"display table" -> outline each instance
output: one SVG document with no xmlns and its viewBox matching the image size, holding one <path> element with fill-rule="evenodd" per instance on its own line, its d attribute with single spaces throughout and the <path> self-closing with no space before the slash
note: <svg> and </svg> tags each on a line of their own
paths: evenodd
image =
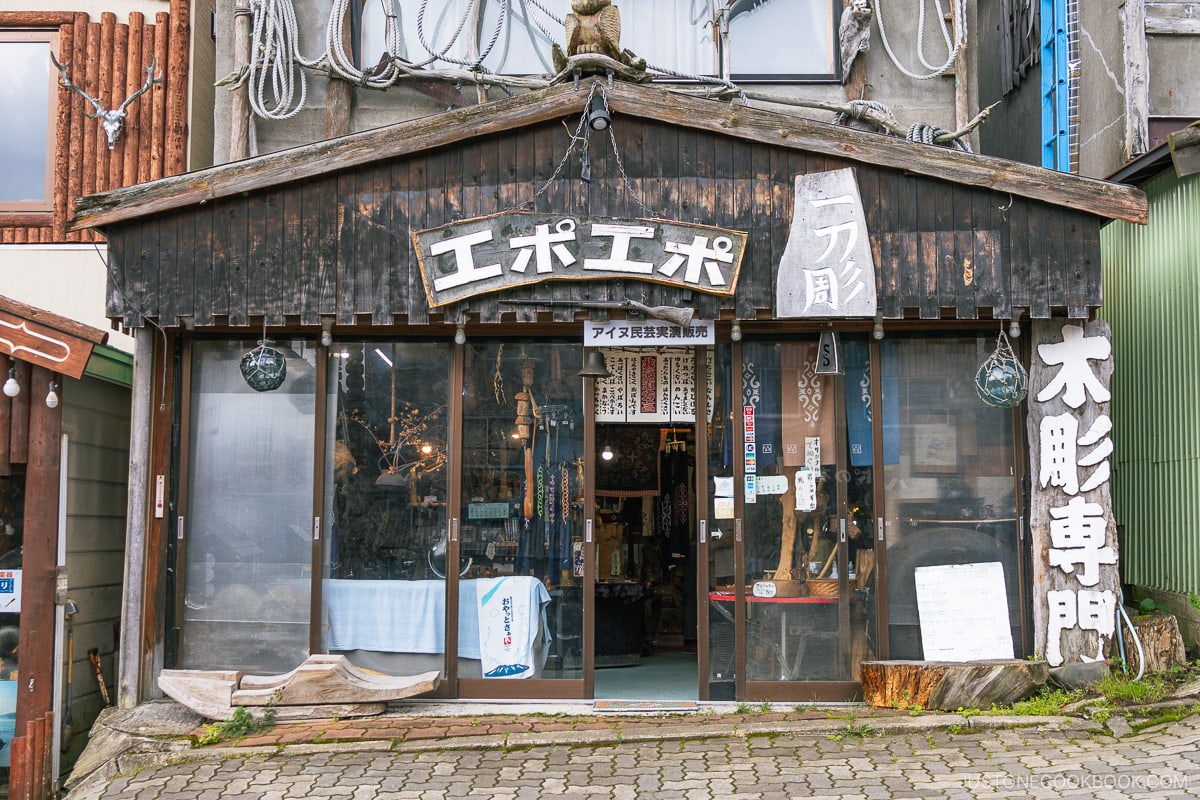
<svg viewBox="0 0 1200 800">
<path fill-rule="evenodd" d="M 329 579 L 324 586 L 327 613 L 326 648 L 331 652 L 439 654 L 445 653 L 446 580 L 359 580 Z M 481 659 L 483 677 L 517 677 L 503 674 L 489 675 L 488 663 L 491 656 L 511 667 L 515 658 L 526 666 L 540 669 L 550 637 L 544 614 L 550 597 L 542 583 L 531 576 L 509 577 L 459 581 L 458 636 L 459 659 Z M 503 654 L 495 652 L 498 642 L 508 650 Z M 370 663 L 352 657 L 352 661 L 370 667 Z"/>
</svg>

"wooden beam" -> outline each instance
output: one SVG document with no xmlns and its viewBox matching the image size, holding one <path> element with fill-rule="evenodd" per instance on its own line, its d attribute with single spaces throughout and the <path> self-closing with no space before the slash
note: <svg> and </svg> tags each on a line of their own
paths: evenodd
<svg viewBox="0 0 1200 800">
<path fill-rule="evenodd" d="M 1151 0 L 1145 3 L 1145 34 L 1150 35 L 1200 35 L 1200 2 L 1157 2 Z"/>
<path fill-rule="evenodd" d="M 714 132 L 750 141 L 895 169 L 1038 200 L 1143 225 L 1147 220 L 1146 194 L 1133 187 L 1056 172 L 1011 161 L 935 147 L 729 103 L 691 98 L 660 89 L 619 83 L 606 91 L 615 114 Z M 577 118 L 589 88 L 585 82 L 577 93 L 571 86 L 560 86 L 308 145 L 81 199 L 70 230 L 101 226 L 373 163 L 568 116 Z"/>
<path fill-rule="evenodd" d="M 56 27 L 72 23 L 75 12 L 68 11 L 54 12 L 5 11 L 0 13 L 0 28 L 35 28 Z"/>
<path fill-rule="evenodd" d="M 1177 175 L 1183 177 L 1200 172 L 1200 127 L 1193 125 L 1171 134 L 1167 137 L 1172 158 Z"/>
<path fill-rule="evenodd" d="M 1149 92 L 1148 83 L 1149 57 L 1144 25 L 1146 9 L 1145 0 L 1125 0 L 1122 10 L 1124 27 L 1125 69 L 1125 160 L 1129 161 L 1149 151 Z"/>
</svg>

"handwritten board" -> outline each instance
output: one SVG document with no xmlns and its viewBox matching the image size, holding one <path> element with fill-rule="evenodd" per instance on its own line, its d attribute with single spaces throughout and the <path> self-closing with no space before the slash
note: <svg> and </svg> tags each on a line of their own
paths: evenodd
<svg viewBox="0 0 1200 800">
<path fill-rule="evenodd" d="M 990 659 L 1010 659 L 1014 657 L 1003 568 L 999 561 L 973 564 L 920 567 L 915 570 L 915 582 L 924 660 L 960 662 Z"/>
</svg>

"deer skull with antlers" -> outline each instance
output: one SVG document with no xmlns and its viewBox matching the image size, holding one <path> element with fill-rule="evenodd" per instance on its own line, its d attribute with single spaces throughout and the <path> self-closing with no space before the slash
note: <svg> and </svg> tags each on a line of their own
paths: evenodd
<svg viewBox="0 0 1200 800">
<path fill-rule="evenodd" d="M 154 77 L 155 61 L 153 57 L 146 71 L 147 75 L 144 84 L 135 92 L 124 100 L 118 108 L 107 110 L 94 98 L 72 83 L 67 71 L 70 61 L 65 65 L 59 63 L 51 53 L 50 59 L 62 76 L 62 86 L 77 93 L 92 104 L 97 112 L 86 114 L 91 119 L 100 119 L 107 138 L 109 150 L 113 149 L 122 130 L 127 108 L 134 100 L 147 91 L 154 83 L 162 82 L 162 76 Z"/>
</svg>

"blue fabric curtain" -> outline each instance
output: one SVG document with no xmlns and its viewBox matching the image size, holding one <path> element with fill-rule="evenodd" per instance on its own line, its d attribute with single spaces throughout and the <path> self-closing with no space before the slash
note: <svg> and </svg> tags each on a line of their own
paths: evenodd
<svg viewBox="0 0 1200 800">
<path fill-rule="evenodd" d="M 842 343 L 846 374 L 845 387 L 847 433 L 851 466 L 870 466 L 873 462 L 872 419 L 869 350 L 867 341 L 847 340 Z M 899 406 L 896 344 L 895 340 L 886 340 L 881 343 L 881 359 L 883 414 L 884 464 L 894 464 L 899 462 Z"/>
</svg>

